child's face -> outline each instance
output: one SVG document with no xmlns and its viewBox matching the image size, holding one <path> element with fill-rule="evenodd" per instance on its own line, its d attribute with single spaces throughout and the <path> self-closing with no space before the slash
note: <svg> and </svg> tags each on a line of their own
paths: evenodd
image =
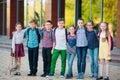
<svg viewBox="0 0 120 80">
<path fill-rule="evenodd" d="M 48 22 L 46 22 L 45 25 L 46 30 L 50 30 L 52 28 L 52 24 Z"/>
<path fill-rule="evenodd" d="M 84 24 L 83 20 L 78 20 L 78 22 L 77 23 L 79 27 L 83 27 L 84 25 Z"/>
<path fill-rule="evenodd" d="M 103 31 L 105 31 L 107 27 L 105 23 L 101 23 L 100 25 L 100 29 Z"/>
<path fill-rule="evenodd" d="M 16 27 L 17 32 L 18 31 L 22 30 L 22 27 L 19 23 Z"/>
<path fill-rule="evenodd" d="M 93 26 L 91 22 L 88 22 L 87 25 L 88 30 L 89 29 L 93 29 Z"/>
<path fill-rule="evenodd" d="M 60 28 L 64 28 L 65 24 L 64 21 L 58 21 L 58 27 Z"/>
<path fill-rule="evenodd" d="M 75 31 L 74 27 L 70 27 L 69 30 L 70 34 L 74 34 L 75 32 Z"/>
<path fill-rule="evenodd" d="M 30 22 L 30 26 L 33 30 L 36 26 L 36 25 L 33 21 L 31 24 Z"/>
</svg>

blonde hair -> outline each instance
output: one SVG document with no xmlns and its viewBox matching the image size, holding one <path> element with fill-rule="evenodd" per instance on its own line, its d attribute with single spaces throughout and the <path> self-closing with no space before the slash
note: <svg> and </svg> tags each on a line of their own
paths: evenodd
<svg viewBox="0 0 120 80">
<path fill-rule="evenodd" d="M 107 38 L 110 34 L 108 25 L 110 24 L 107 22 L 101 22 L 99 27 L 99 31 L 102 32 L 101 27 L 100 29 L 101 24 L 105 24 L 106 28 L 105 33 L 106 31 L 106 36 Z"/>
</svg>

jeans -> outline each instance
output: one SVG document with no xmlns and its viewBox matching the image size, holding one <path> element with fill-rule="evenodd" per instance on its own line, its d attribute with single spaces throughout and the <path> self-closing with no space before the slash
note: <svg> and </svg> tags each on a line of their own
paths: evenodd
<svg viewBox="0 0 120 80">
<path fill-rule="evenodd" d="M 70 54 L 68 52 L 67 56 L 68 60 L 68 70 L 67 74 L 70 75 L 72 75 L 73 74 L 72 69 L 73 62 L 75 55 L 74 53 Z"/>
<path fill-rule="evenodd" d="M 52 56 L 51 52 L 52 48 L 44 48 L 43 46 L 42 51 L 43 63 L 43 70 L 44 74 L 48 75 L 50 72 L 51 59 L 51 54 Z"/>
<path fill-rule="evenodd" d="M 28 46 L 28 58 L 29 62 L 30 72 L 32 74 L 36 74 L 38 65 L 38 55 L 39 51 L 38 53 L 39 47 L 33 48 L 29 48 Z"/>
<path fill-rule="evenodd" d="M 88 52 L 90 60 L 90 64 L 91 72 L 92 76 L 98 76 L 98 56 L 99 56 L 98 52 L 98 48 L 93 48 L 95 49 L 88 49 Z"/>
<path fill-rule="evenodd" d="M 86 57 L 87 51 L 87 47 L 76 47 L 77 55 L 77 65 L 78 73 L 83 73 L 84 74 L 85 73 L 86 65 Z"/>
<path fill-rule="evenodd" d="M 60 50 L 54 49 L 54 51 L 52 55 L 52 59 L 51 63 L 50 74 L 53 74 L 54 76 L 55 70 L 56 62 L 60 53 L 61 57 L 61 74 L 64 75 L 66 66 L 66 50 Z"/>
</svg>

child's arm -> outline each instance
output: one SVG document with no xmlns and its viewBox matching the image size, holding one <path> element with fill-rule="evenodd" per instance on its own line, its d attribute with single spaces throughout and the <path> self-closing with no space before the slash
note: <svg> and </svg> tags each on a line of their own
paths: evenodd
<svg viewBox="0 0 120 80">
<path fill-rule="evenodd" d="M 111 55 L 111 36 L 109 34 L 108 38 L 109 50 L 109 55 Z"/>
<path fill-rule="evenodd" d="M 40 27 L 38 27 L 38 29 L 43 30 L 46 28 L 43 26 Z"/>
<path fill-rule="evenodd" d="M 26 27 L 27 28 L 21 30 L 25 33 L 30 27 Z"/>
<path fill-rule="evenodd" d="M 12 38 L 12 52 L 15 53 L 15 33 L 16 35 L 15 31 Z"/>
<path fill-rule="evenodd" d="M 52 55 L 55 47 L 55 42 L 53 42 L 53 46 L 51 52 Z"/>
<path fill-rule="evenodd" d="M 53 52 L 56 44 L 55 39 L 55 33 L 54 32 L 52 33 L 53 37 L 52 35 L 53 41 L 53 46 L 51 51 L 51 55 Z"/>
</svg>

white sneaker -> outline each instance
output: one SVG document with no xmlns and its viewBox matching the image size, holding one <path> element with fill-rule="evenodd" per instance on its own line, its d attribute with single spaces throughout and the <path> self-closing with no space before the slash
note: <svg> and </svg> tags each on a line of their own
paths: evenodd
<svg viewBox="0 0 120 80">
<path fill-rule="evenodd" d="M 64 75 L 60 75 L 61 78 L 64 78 Z"/>
</svg>

